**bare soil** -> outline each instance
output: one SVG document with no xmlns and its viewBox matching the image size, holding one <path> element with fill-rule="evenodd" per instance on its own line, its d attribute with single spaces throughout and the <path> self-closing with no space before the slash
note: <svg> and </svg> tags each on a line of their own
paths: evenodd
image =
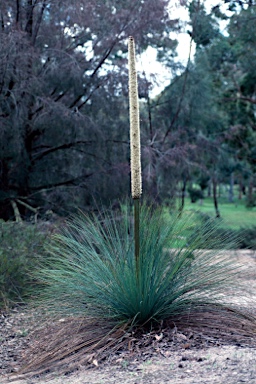
<svg viewBox="0 0 256 384">
<path fill-rule="evenodd" d="M 92 359 L 89 364 L 81 365 L 78 369 L 66 371 L 66 374 L 56 372 L 30 377 L 15 379 L 15 372 L 18 372 L 22 364 L 22 357 L 31 344 L 38 342 L 35 335 L 40 335 L 39 329 L 44 329 L 47 322 L 43 314 L 24 307 L 16 309 L 9 313 L 0 313 L 0 384 L 29 384 L 42 383 L 57 384 L 105 384 L 112 383 L 135 384 L 144 383 L 207 384 L 230 384 L 245 383 L 256 384 L 256 336 L 242 341 L 233 339 L 223 339 L 219 333 L 214 337 L 208 337 L 204 332 L 178 329 L 166 330 L 143 335 L 141 345 L 137 344 L 131 345 L 128 351 L 120 351 L 101 362 Z M 234 257 L 243 264 L 245 272 L 244 291 L 256 296 L 256 252 L 248 251 L 234 252 Z M 56 320 L 61 323 L 62 319 Z"/>
</svg>

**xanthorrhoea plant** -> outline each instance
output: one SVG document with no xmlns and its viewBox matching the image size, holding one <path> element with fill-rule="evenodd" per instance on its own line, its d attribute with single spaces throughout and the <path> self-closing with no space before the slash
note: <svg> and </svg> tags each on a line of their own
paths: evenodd
<svg viewBox="0 0 256 384">
<path fill-rule="evenodd" d="M 216 306 L 225 308 L 228 304 L 229 298 L 224 296 L 237 274 L 237 267 L 230 257 L 216 250 L 198 250 L 198 239 L 202 245 L 202 235 L 206 249 L 212 244 L 212 238 L 218 227 L 202 223 L 202 232 L 197 234 L 188 245 L 179 246 L 179 236 L 183 236 L 192 228 L 195 219 L 193 215 L 186 215 L 182 218 L 173 217 L 171 222 L 167 223 L 163 211 L 152 209 L 142 205 L 141 209 L 140 242 L 140 258 L 135 261 L 133 243 L 130 236 L 131 231 L 130 210 L 126 209 L 121 212 L 89 217 L 85 215 L 72 219 L 60 234 L 56 235 L 49 247 L 50 256 L 39 271 L 40 281 L 46 285 L 42 296 L 48 308 L 56 312 L 109 320 L 120 324 L 125 322 L 138 325 L 174 317 L 186 313 L 190 314 Z M 231 243 L 219 237 L 219 248 L 223 249 Z M 136 271 L 138 267 L 141 274 L 138 281 Z M 233 294 L 236 290 L 235 284 L 232 288 Z"/>
<path fill-rule="evenodd" d="M 45 287 L 40 295 L 41 302 L 46 304 L 46 308 L 64 314 L 85 318 L 84 323 L 90 331 L 86 332 L 79 326 L 78 336 L 74 337 L 74 328 L 70 328 L 69 335 L 65 329 L 65 339 L 61 342 L 62 349 L 60 354 L 60 339 L 64 333 L 57 334 L 57 339 L 52 348 L 40 360 L 37 355 L 32 367 L 44 365 L 47 370 L 51 361 L 56 361 L 60 355 L 64 365 L 76 356 L 105 351 L 107 346 L 120 345 L 114 339 L 123 340 L 124 331 L 133 327 L 166 320 L 176 321 L 178 317 L 189 323 L 190 319 L 195 319 L 203 325 L 208 321 L 207 326 L 214 328 L 213 317 L 209 316 L 214 312 L 218 320 L 218 328 L 228 328 L 229 321 L 235 324 L 232 333 L 244 328 L 244 319 L 248 319 L 247 330 L 255 332 L 255 317 L 247 317 L 246 312 L 231 296 L 242 294 L 237 278 L 239 270 L 230 256 L 217 250 L 204 250 L 212 246 L 212 240 L 218 232 L 218 227 L 204 223 L 187 244 L 180 245 L 179 237 L 191 233 L 195 221 L 193 215 L 185 215 L 166 221 L 164 212 L 139 205 L 141 190 L 140 150 L 139 133 L 139 114 L 133 38 L 129 38 L 130 107 L 131 127 L 131 151 L 132 195 L 135 205 L 135 245 L 130 235 L 132 230 L 129 206 L 116 214 L 112 213 L 91 216 L 81 215 L 69 221 L 49 245 L 49 257 L 43 261 L 37 277 Z M 218 249 L 225 249 L 230 239 L 218 237 Z M 197 249 L 203 244 L 205 249 Z M 82 349 L 81 354 L 74 354 Z"/>
<path fill-rule="evenodd" d="M 138 91 L 135 52 L 135 46 L 133 37 L 129 37 L 128 44 L 128 55 L 129 77 L 129 95 L 130 117 L 130 147 L 131 169 L 131 190 L 134 203 L 134 240 L 135 248 L 136 270 L 137 279 L 139 279 L 140 272 L 139 269 L 140 247 L 140 206 L 139 202 L 142 191 L 141 162 L 140 139 L 140 127 L 139 110 Z"/>
</svg>

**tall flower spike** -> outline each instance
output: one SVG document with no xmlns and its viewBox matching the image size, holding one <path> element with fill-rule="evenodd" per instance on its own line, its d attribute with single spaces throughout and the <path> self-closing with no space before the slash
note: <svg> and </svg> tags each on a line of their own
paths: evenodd
<svg viewBox="0 0 256 384">
<path fill-rule="evenodd" d="M 138 94 L 137 77 L 135 55 L 135 46 L 133 37 L 129 37 L 128 46 L 128 53 L 129 75 L 129 95 L 130 117 L 130 145 L 131 167 L 131 183 L 132 199 L 139 199 L 141 195 L 142 191 L 141 170 L 141 162 L 140 139 L 139 109 Z"/>
</svg>

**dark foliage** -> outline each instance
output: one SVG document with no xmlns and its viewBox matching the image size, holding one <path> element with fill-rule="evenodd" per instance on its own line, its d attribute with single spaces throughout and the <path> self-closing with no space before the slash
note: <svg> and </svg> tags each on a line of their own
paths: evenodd
<svg viewBox="0 0 256 384">
<path fill-rule="evenodd" d="M 38 266 L 39 258 L 46 255 L 43 247 L 46 241 L 48 230 L 43 230 L 38 226 L 32 224 L 10 223 L 5 223 L 0 220 L 0 308 L 8 308 L 15 305 L 24 304 L 29 295 L 32 293 L 32 287 L 35 282 L 31 276 L 32 272 Z"/>
<path fill-rule="evenodd" d="M 144 52 L 148 45 L 173 51 L 175 44 L 168 36 L 178 22 L 170 20 L 167 10 L 168 0 L 129 1 L 115 0 L 110 2 L 94 0 L 65 1 L 47 0 L 40 1 L 22 0 L 5 0 L 0 3 L 1 26 L 0 31 L 0 218 L 7 220 L 15 217 L 11 201 L 15 201 L 22 217 L 28 217 L 35 207 L 40 214 L 50 210 L 63 215 L 73 210 L 75 206 L 86 207 L 93 205 L 95 200 L 109 204 L 109 200 L 115 200 L 129 190 L 129 156 L 128 139 L 129 131 L 127 111 L 127 39 L 129 35 L 134 35 L 139 51 Z M 140 80 L 141 87 L 149 87 L 150 83 Z"/>
<path fill-rule="evenodd" d="M 203 199 L 203 194 L 202 190 L 201 190 L 194 188 L 188 188 L 188 192 L 192 203 L 194 203 L 200 199 Z"/>
</svg>

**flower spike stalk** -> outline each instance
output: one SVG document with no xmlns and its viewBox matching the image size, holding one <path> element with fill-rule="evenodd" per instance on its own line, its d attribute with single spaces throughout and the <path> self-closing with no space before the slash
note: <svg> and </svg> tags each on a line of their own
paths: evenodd
<svg viewBox="0 0 256 384">
<path fill-rule="evenodd" d="M 137 78 L 135 54 L 135 46 L 133 37 L 129 37 L 128 44 L 128 55 L 129 77 L 129 99 L 130 121 L 130 147 L 131 169 L 131 191 L 134 202 L 134 234 L 135 250 L 136 270 L 138 280 L 139 278 L 139 270 L 140 240 L 139 236 L 140 228 L 140 206 L 139 202 L 142 192 L 141 169 L 140 135 L 139 112 L 138 91 Z"/>
</svg>

